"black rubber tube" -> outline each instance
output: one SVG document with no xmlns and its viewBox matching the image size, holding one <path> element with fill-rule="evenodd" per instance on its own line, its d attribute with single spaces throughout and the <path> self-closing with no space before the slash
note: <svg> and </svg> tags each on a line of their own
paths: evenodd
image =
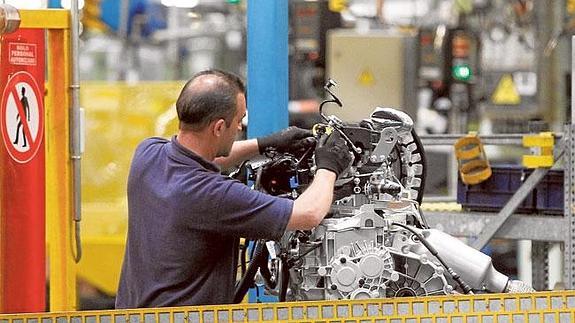
<svg viewBox="0 0 575 323">
<path fill-rule="evenodd" d="M 248 291 L 250 287 L 252 287 L 254 283 L 254 279 L 262 261 L 267 261 L 268 256 L 268 252 L 264 242 L 258 241 L 254 247 L 254 255 L 251 259 L 245 274 L 238 283 L 234 294 L 234 303 L 240 303 L 243 299 Z"/>
</svg>

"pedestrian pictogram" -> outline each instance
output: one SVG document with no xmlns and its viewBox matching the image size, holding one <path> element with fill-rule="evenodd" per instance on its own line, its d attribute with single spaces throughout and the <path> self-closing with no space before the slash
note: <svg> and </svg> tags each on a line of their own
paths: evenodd
<svg viewBox="0 0 575 323">
<path fill-rule="evenodd" d="M 42 92 L 41 94 L 38 85 L 32 76 L 28 72 L 22 71 L 13 75 L 8 81 L 6 86 L 3 91 L 1 106 L 0 123 L 3 141 L 6 148 L 12 158 L 19 163 L 25 163 L 31 160 L 36 154 L 43 138 L 43 119 L 44 113 Z"/>
</svg>

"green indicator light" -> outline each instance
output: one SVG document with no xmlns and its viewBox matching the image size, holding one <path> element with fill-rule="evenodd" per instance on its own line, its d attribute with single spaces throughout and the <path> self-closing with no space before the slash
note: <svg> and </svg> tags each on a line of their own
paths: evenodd
<svg viewBox="0 0 575 323">
<path fill-rule="evenodd" d="M 453 66 L 452 71 L 452 75 L 455 80 L 462 81 L 468 81 L 470 80 L 472 76 L 472 72 L 470 67 L 466 64 L 460 64 L 462 65 L 457 65 Z"/>
<path fill-rule="evenodd" d="M 241 3 L 241 0 L 228 0 L 226 1 L 230 4 L 232 4 L 236 5 Z"/>
</svg>

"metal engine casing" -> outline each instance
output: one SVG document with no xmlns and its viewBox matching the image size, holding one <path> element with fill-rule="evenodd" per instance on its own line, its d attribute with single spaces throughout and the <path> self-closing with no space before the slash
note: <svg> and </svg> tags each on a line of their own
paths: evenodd
<svg viewBox="0 0 575 323">
<path fill-rule="evenodd" d="M 269 266 L 269 270 L 282 267 L 282 275 L 289 269 L 289 278 L 282 279 L 281 299 L 286 300 L 310 300 L 355 299 L 442 295 L 468 292 L 472 290 L 495 292 L 533 291 L 531 287 L 522 282 L 511 280 L 494 268 L 490 257 L 466 245 L 458 239 L 428 226 L 419 208 L 425 181 L 425 156 L 422 143 L 412 129 L 413 121 L 403 112 L 388 108 L 377 107 L 369 118 L 358 124 L 344 124 L 335 118 L 328 119 L 332 127 L 346 139 L 354 159 L 348 170 L 339 176 L 334 188 L 334 200 L 329 214 L 314 230 L 287 232 L 279 243 L 280 257 L 272 257 L 274 264 L 281 258 L 281 266 Z M 291 186 L 292 182 L 300 183 L 301 172 L 295 167 L 283 167 L 282 165 L 300 165 L 300 161 L 293 159 L 279 159 L 262 173 L 263 182 L 276 183 L 276 186 L 261 184 L 267 192 L 288 194 L 294 199 L 301 193 Z M 293 178 L 287 179 L 281 176 L 286 173 L 294 174 Z"/>
<path fill-rule="evenodd" d="M 335 212 L 334 217 L 325 220 L 310 234 L 310 243 L 300 242 L 292 252 L 303 255 L 316 243 L 321 243 L 321 247 L 317 248 L 300 259 L 299 263 L 291 270 L 290 277 L 291 298 L 295 300 L 354 299 L 409 296 L 439 295 L 453 293 L 453 285 L 448 280 L 441 265 L 431 260 L 427 253 L 419 254 L 414 252 L 412 234 L 402 229 L 391 230 L 390 222 L 405 223 L 413 211 L 417 212 L 416 206 L 412 201 L 404 200 L 378 204 L 365 204 L 358 208 L 341 208 Z"/>
</svg>

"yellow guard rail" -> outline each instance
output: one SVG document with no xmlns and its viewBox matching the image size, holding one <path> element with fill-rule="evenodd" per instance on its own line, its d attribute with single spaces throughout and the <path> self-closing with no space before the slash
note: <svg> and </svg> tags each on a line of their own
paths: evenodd
<svg viewBox="0 0 575 323">
<path fill-rule="evenodd" d="M 489 294 L 423 297 L 417 298 L 408 297 L 404 298 L 337 301 L 321 301 L 201 306 L 146 309 L 68 312 L 54 313 L 0 315 L 0 323 L 184 323 L 217 322 L 383 322 L 391 323 L 474 322 L 575 322 L 575 291 L 556 291 L 525 294 Z"/>
</svg>

